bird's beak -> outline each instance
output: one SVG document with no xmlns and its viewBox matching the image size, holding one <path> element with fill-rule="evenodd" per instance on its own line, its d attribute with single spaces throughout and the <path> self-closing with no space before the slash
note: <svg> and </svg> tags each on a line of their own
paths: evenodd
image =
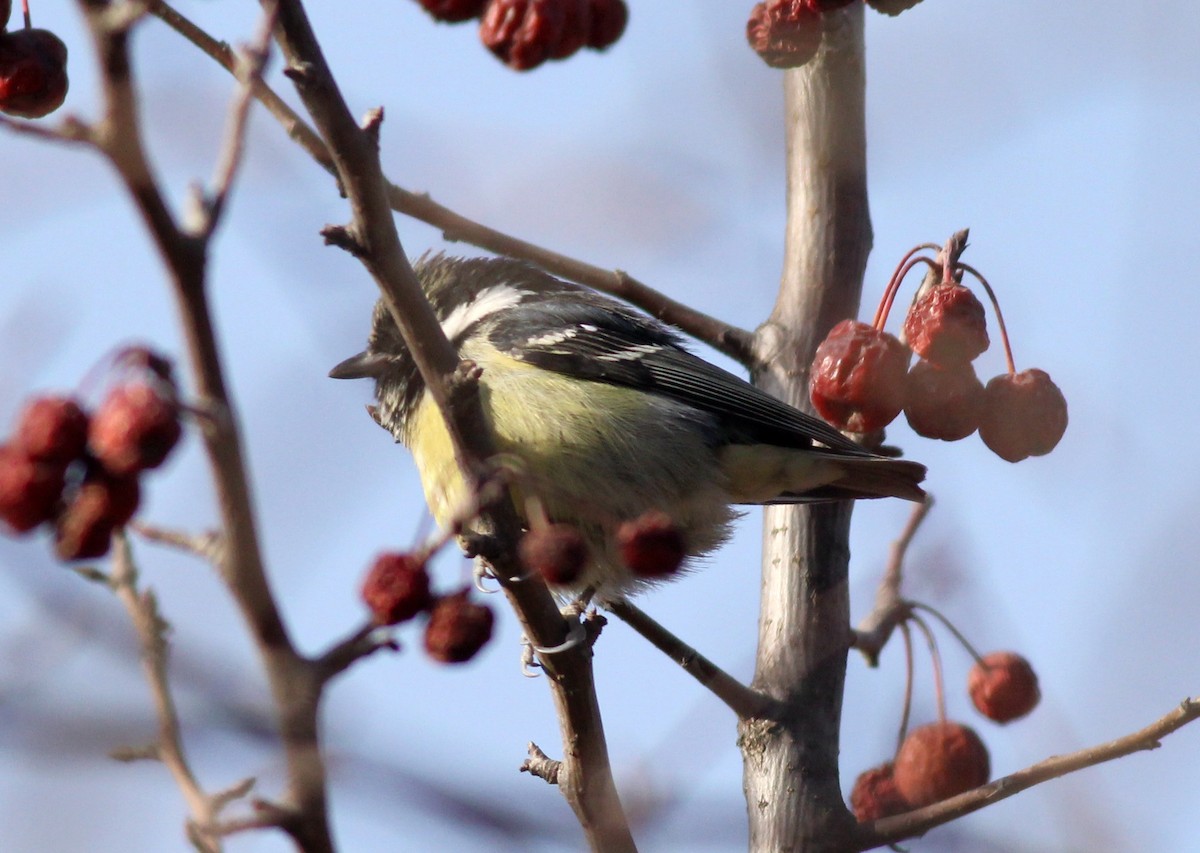
<svg viewBox="0 0 1200 853">
<path fill-rule="evenodd" d="M 340 379 L 351 379 L 376 378 L 388 368 L 391 360 L 385 355 L 364 351 L 340 362 L 329 373 L 329 378 Z"/>
</svg>

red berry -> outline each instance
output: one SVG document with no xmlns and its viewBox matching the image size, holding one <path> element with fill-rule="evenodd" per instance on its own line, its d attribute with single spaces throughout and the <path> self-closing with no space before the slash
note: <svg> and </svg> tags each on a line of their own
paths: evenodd
<svg viewBox="0 0 1200 853">
<path fill-rule="evenodd" d="M 589 0 L 562 0 L 566 16 L 561 34 L 557 45 L 551 53 L 550 59 L 560 60 L 567 58 L 575 53 L 587 44 L 591 27 L 591 6 Z"/>
<path fill-rule="evenodd" d="M 543 527 L 536 527 L 524 534 L 519 545 L 519 558 L 526 568 L 541 575 L 548 584 L 564 586 L 576 583 L 588 561 L 588 551 L 582 536 L 575 527 L 567 524 L 553 524 Z"/>
<path fill-rule="evenodd" d="M 45 396 L 35 398 L 28 403 L 19 418 L 13 440 L 13 446 L 34 460 L 65 465 L 82 455 L 86 447 L 88 430 L 88 417 L 74 400 L 66 397 Z"/>
<path fill-rule="evenodd" d="M 520 71 L 530 70 L 550 58 L 558 47 L 566 23 L 567 13 L 563 0 L 490 0 L 482 18 L 480 36 L 484 45 L 511 68 Z"/>
<path fill-rule="evenodd" d="M 868 432 L 886 427 L 903 409 L 907 370 L 910 353 L 895 337 L 870 325 L 853 320 L 843 320 L 834 327 L 816 350 L 810 376 L 810 395 L 815 408 L 824 419 L 838 428 L 855 432 Z"/>
<path fill-rule="evenodd" d="M 107 470 L 116 475 L 127 475 L 160 466 L 181 436 L 178 405 L 152 385 L 139 382 L 131 382 L 113 388 L 92 418 L 88 438 L 91 451 Z"/>
<path fill-rule="evenodd" d="M 894 764 L 894 778 L 897 789 L 902 798 L 914 808 L 928 805 L 985 784 L 990 777 L 990 760 L 985 746 L 976 733 L 968 727 L 958 723 L 944 721 L 920 727 L 910 732 L 899 749 Z"/>
<path fill-rule="evenodd" d="M 41 462 L 30 458 L 11 445 L 0 446 L 0 517 L 15 533 L 26 533 L 42 523 L 52 519 L 58 507 L 64 484 L 65 465 Z"/>
<path fill-rule="evenodd" d="M 920 356 L 941 365 L 956 365 L 970 362 L 989 347 L 984 306 L 969 288 L 958 284 L 940 284 L 926 290 L 910 307 L 904 323 L 904 332 L 909 347 Z"/>
<path fill-rule="evenodd" d="M 430 580 L 423 560 L 413 554 L 397 553 L 385 553 L 378 556 L 365 578 L 361 591 L 361 597 L 371 612 L 375 621 L 382 625 L 394 625 L 410 619 L 431 606 L 433 601 L 430 591 Z"/>
<path fill-rule="evenodd" d="M 923 359 L 916 362 L 909 371 L 904 411 L 909 424 L 916 433 L 924 437 L 952 441 L 959 440 L 972 434 L 978 427 L 983 408 L 984 388 L 969 362 L 957 366 L 943 367 Z"/>
<path fill-rule="evenodd" d="M 66 72 L 67 48 L 59 38 L 47 30 L 30 28 L 0 33 L 0 112 L 25 118 L 40 118 L 55 110 L 64 102 L 68 87 L 68 80 Z"/>
<path fill-rule="evenodd" d="M 420 4 L 431 16 L 440 21 L 451 23 L 463 22 L 480 16 L 488 0 L 417 0 Z"/>
<path fill-rule="evenodd" d="M 1019 373 L 999 375 L 990 380 L 985 389 L 984 407 L 979 432 L 984 444 L 1000 457 L 1010 462 L 1018 462 L 1030 456 L 1044 455 L 1053 450 L 1063 436 L 1068 423 L 1067 404 L 1061 391 L 1043 370 L 1032 368 Z"/>
<path fill-rule="evenodd" d="M 633 574 L 641 578 L 650 579 L 666 577 L 678 571 L 687 554 L 684 539 L 678 527 L 666 513 L 652 510 L 633 520 L 625 522 L 618 528 L 617 539 L 623 561 Z"/>
<path fill-rule="evenodd" d="M 71 503 L 86 501 L 97 503 L 98 511 L 115 527 L 123 526 L 133 517 L 140 503 L 140 486 L 137 474 L 119 476 L 113 474 L 96 463 L 89 468 Z"/>
<path fill-rule="evenodd" d="M 587 46 L 595 50 L 605 50 L 617 41 L 623 33 L 627 24 L 629 15 L 628 8 L 624 0 L 590 0 L 590 22 Z"/>
<path fill-rule="evenodd" d="M 1003 651 L 988 654 L 973 666 L 968 676 L 968 691 L 975 706 L 983 715 L 996 722 L 1006 723 L 1024 716 L 1031 712 L 1040 700 L 1040 691 L 1036 674 L 1028 661 L 1018 654 Z"/>
<path fill-rule="evenodd" d="M 746 31 L 749 44 L 769 66 L 776 68 L 789 68 L 803 65 L 814 57 L 820 45 L 822 33 L 820 13 L 813 10 L 808 0 L 766 0 L 755 5 L 751 12 Z"/>
<path fill-rule="evenodd" d="M 65 561 L 103 557 L 108 552 L 112 534 L 118 524 L 111 514 L 113 503 L 102 487 L 89 489 L 85 486 L 80 488 L 74 497 L 59 515 L 55 524 L 55 551 L 58 557 Z"/>
<path fill-rule="evenodd" d="M 866 0 L 867 4 L 877 11 L 891 16 L 895 16 L 915 6 L 921 0 Z"/>
<path fill-rule="evenodd" d="M 492 634 L 494 618 L 491 609 L 484 605 L 474 604 L 468 600 L 468 590 L 463 590 L 457 593 L 442 597 L 432 607 L 424 638 L 426 651 L 434 659 L 444 663 L 460 663 L 470 660 L 487 642 Z"/>
<path fill-rule="evenodd" d="M 872 821 L 902 813 L 910 809 L 896 787 L 892 761 L 863 772 L 856 779 L 849 798 L 852 812 L 860 823 Z"/>
</svg>

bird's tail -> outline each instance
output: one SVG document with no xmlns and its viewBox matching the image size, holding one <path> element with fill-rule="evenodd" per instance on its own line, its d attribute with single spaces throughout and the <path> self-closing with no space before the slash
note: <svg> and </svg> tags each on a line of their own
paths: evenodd
<svg viewBox="0 0 1200 853">
<path fill-rule="evenodd" d="M 840 454 L 830 454 L 829 462 L 842 472 L 842 476 L 827 484 L 796 495 L 782 494 L 774 503 L 794 503 L 833 500 L 895 497 L 918 502 L 925 500 L 926 494 L 920 485 L 926 474 L 926 466 L 916 462 L 879 456 L 850 457 Z"/>
</svg>

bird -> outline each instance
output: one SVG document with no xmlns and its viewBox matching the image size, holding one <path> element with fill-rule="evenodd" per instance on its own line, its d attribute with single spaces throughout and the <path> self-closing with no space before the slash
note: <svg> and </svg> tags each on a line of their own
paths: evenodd
<svg viewBox="0 0 1200 853">
<path fill-rule="evenodd" d="M 515 504 L 528 525 L 532 498 L 544 520 L 578 529 L 590 556 L 580 579 L 567 588 L 552 588 L 564 601 L 583 592 L 600 602 L 625 598 L 655 584 L 626 567 L 614 536 L 620 525 L 652 511 L 667 514 L 680 534 L 689 569 L 728 540 L 741 506 L 888 497 L 922 501 L 923 464 L 871 453 L 822 420 L 789 405 L 687 350 L 680 333 L 634 308 L 591 289 L 559 279 L 526 262 L 509 258 L 468 258 L 428 252 L 412 265 L 445 335 L 460 356 L 477 366 L 481 410 L 496 451 L 516 461 Z M 331 378 L 370 379 L 375 383 L 374 419 L 412 452 L 431 514 L 445 528 L 469 496 L 444 421 L 387 306 L 380 300 L 374 307 L 366 349 L 333 367 Z"/>
</svg>

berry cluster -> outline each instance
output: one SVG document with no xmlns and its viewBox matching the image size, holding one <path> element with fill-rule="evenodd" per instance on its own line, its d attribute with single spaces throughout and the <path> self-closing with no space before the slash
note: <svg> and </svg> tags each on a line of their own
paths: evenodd
<svg viewBox="0 0 1200 853">
<path fill-rule="evenodd" d="M 750 45 L 770 67 L 789 68 L 802 66 L 816 55 L 822 39 L 822 15 L 849 5 L 856 0 L 766 0 L 756 4 L 751 11 L 746 28 L 747 39 Z M 894 16 L 916 5 L 919 0 L 866 0 L 867 4 L 877 11 Z"/>
<path fill-rule="evenodd" d="M 32 28 L 26 2 L 23 28 L 9 31 L 7 27 L 11 12 L 11 0 L 0 0 L 0 102 L 0 112 L 24 118 L 41 118 L 59 108 L 64 101 L 68 88 L 68 80 L 66 71 L 67 49 L 64 43 L 49 30 Z"/>
<path fill-rule="evenodd" d="M 810 397 L 819 414 L 839 429 L 863 434 L 887 427 L 903 410 L 912 429 L 924 437 L 954 441 L 978 431 L 985 446 L 1010 463 L 1051 452 L 1067 429 L 1067 404 L 1061 391 L 1041 369 L 1015 370 L 1010 343 L 996 296 L 987 281 L 972 267 L 957 259 L 966 242 L 965 231 L 949 240 L 937 261 L 917 253 L 938 247 L 926 243 L 910 251 L 901 262 L 883 294 L 872 324 L 847 319 L 837 324 L 817 348 L 810 374 Z M 1009 369 L 989 381 L 986 387 L 979 381 L 972 362 L 990 346 L 984 306 L 962 280 L 965 272 L 976 278 L 991 298 Z M 902 328 L 907 345 L 883 329 L 898 290 L 909 271 L 923 263 L 936 271 L 911 304 Z M 910 367 L 912 352 L 920 359 Z"/>
<path fill-rule="evenodd" d="M 440 596 L 433 594 L 426 564 L 428 553 L 409 553 L 389 552 L 379 555 L 369 570 L 361 589 L 361 596 L 377 624 L 391 626 L 410 620 L 423 613 L 428 615 L 424 635 L 424 647 L 431 658 L 443 663 L 461 663 L 472 659 L 491 637 L 495 616 L 488 606 L 471 602 L 467 588 Z"/>
<path fill-rule="evenodd" d="M 859 822 L 872 821 L 931 804 L 985 784 L 990 779 L 990 758 L 986 746 L 972 727 L 947 719 L 942 685 L 941 664 L 933 634 L 920 616 L 910 612 L 902 627 L 909 660 L 909 681 L 899 746 L 893 759 L 858 775 L 850 795 L 850 806 Z M 996 652 L 980 657 L 952 625 L 951 630 L 976 660 L 967 678 L 968 693 L 977 710 L 989 720 L 1003 724 L 1027 715 L 1041 699 L 1036 674 L 1027 660 L 1014 652 Z M 927 637 L 933 655 L 938 721 L 906 732 L 912 676 L 908 622 L 914 623 Z"/>
<path fill-rule="evenodd" d="M 46 523 L 54 526 L 56 554 L 63 560 L 95 558 L 107 553 L 113 531 L 127 523 L 139 507 L 141 473 L 161 465 L 181 437 L 180 410 L 169 361 L 140 347 L 124 350 L 115 360 L 123 379 L 112 387 L 96 412 L 89 414 L 74 398 L 63 396 L 40 396 L 29 401 L 21 413 L 12 436 L 0 447 L 0 517 L 13 533 L 24 534 Z"/>
<path fill-rule="evenodd" d="M 566 59 L 584 47 L 602 51 L 617 41 L 624 31 L 628 18 L 628 8 L 623 0 L 417 0 L 436 20 L 455 23 L 481 18 L 480 37 L 483 44 L 507 65 L 517 71 L 531 70 L 546 61 Z"/>
<path fill-rule="evenodd" d="M 616 542 L 623 562 L 635 577 L 648 581 L 661 580 L 678 572 L 686 556 L 686 549 L 682 534 L 672 519 L 662 511 L 651 511 L 620 525 L 616 533 Z M 587 544 L 577 529 L 569 524 L 542 521 L 534 524 L 521 540 L 518 555 L 525 568 L 539 575 L 551 586 L 572 588 L 578 584 L 589 559 Z"/>
</svg>

